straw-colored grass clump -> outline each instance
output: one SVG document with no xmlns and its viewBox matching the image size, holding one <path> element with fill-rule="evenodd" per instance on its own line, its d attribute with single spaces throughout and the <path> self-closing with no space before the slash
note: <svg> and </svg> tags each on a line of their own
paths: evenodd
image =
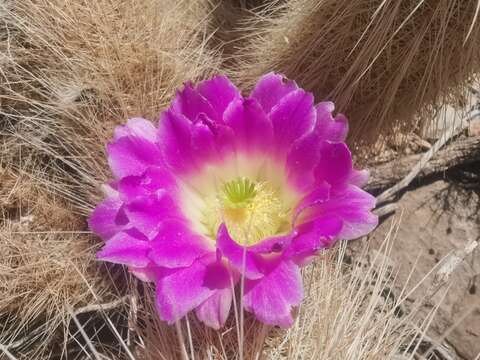
<svg viewBox="0 0 480 360">
<path fill-rule="evenodd" d="M 235 55 L 238 59 L 239 77 L 247 86 L 252 84 L 259 74 L 273 70 L 279 71 L 296 80 L 305 88 L 314 92 L 317 100 L 330 99 L 336 102 L 337 110 L 346 113 L 351 121 L 350 139 L 359 143 L 374 143 L 380 134 L 391 135 L 395 130 L 412 131 L 415 127 L 431 123 L 435 110 L 444 103 L 451 103 L 457 107 L 463 106 L 461 102 L 469 84 L 478 73 L 480 66 L 480 23 L 478 19 L 479 2 L 459 0 L 397 0 L 393 1 L 349 0 L 291 0 L 287 1 L 275 1 L 273 5 L 264 7 L 256 17 L 246 23 L 245 27 L 250 28 L 251 44 L 239 49 Z"/>
<path fill-rule="evenodd" d="M 182 1 L 172 4 L 166 1 L 86 1 L 80 2 L 23 0 L 2 5 L 4 27 L 2 44 L 2 79 L 1 93 L 4 139 L 9 145 L 5 155 L 11 158 L 18 156 L 20 146 L 24 155 L 34 158 L 49 176 L 47 185 L 56 189 L 86 213 L 92 202 L 92 197 L 98 190 L 99 180 L 105 180 L 104 145 L 111 135 L 113 126 L 128 117 L 143 116 L 156 121 L 160 110 L 166 105 L 176 89 L 185 81 L 207 76 L 215 70 L 215 58 L 205 49 L 203 33 L 206 26 L 203 21 L 206 11 L 199 1 Z"/>
<path fill-rule="evenodd" d="M 132 116 L 143 116 L 154 120 L 183 81 L 200 79 L 214 72 L 216 60 L 204 45 L 206 7 L 202 2 L 185 0 L 173 3 L 166 1 L 101 1 L 23 0 L 0 3 L 0 154 L 1 164 L 0 219 L 2 255 L 0 262 L 0 343 L 30 359 L 64 347 L 62 331 L 67 333 L 69 328 L 66 319 L 67 309 L 85 305 L 94 301 L 108 301 L 121 290 L 112 288 L 104 271 L 100 276 L 94 255 L 99 243 L 88 234 L 84 215 L 89 212 L 100 195 L 100 185 L 108 176 L 104 152 L 104 147 L 115 125 Z"/>
</svg>

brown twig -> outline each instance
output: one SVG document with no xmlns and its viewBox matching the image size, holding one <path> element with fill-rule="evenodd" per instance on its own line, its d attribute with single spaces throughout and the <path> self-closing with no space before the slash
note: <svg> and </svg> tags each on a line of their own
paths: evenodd
<svg viewBox="0 0 480 360">
<path fill-rule="evenodd" d="M 442 147 L 452 138 L 462 132 L 468 125 L 470 121 L 480 115 L 480 111 L 476 110 L 471 112 L 467 118 L 462 120 L 458 126 L 451 127 L 444 132 L 438 141 L 434 144 L 430 150 L 423 154 L 417 163 L 403 179 L 395 185 L 381 193 L 377 198 L 377 203 L 381 203 L 386 201 L 392 196 L 409 185 L 414 178 L 418 175 L 433 156 Z"/>
<path fill-rule="evenodd" d="M 468 164 L 480 160 L 480 136 L 475 137 L 469 137 L 457 140 L 443 149 L 437 152 L 416 176 L 417 179 L 422 178 L 448 170 L 450 168 L 460 164 Z M 420 160 L 423 154 L 414 154 L 395 161 L 389 162 L 371 169 L 371 175 L 368 183 L 366 189 L 371 191 L 381 189 L 386 189 L 401 181 Z"/>
<path fill-rule="evenodd" d="M 125 302 L 128 298 L 128 296 L 123 296 L 123 297 L 107 303 L 97 304 L 90 304 L 79 308 L 75 310 L 74 309 L 74 314 L 77 315 L 90 312 L 101 311 L 105 311 L 113 309 L 118 307 L 125 303 Z"/>
<path fill-rule="evenodd" d="M 379 217 L 381 217 L 393 213 L 398 209 L 398 205 L 395 203 L 391 203 L 393 204 L 388 204 L 377 209 L 373 212 Z"/>
</svg>

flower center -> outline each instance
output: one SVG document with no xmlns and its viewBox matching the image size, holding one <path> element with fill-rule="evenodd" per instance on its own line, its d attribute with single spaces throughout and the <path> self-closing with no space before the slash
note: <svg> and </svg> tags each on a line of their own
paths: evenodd
<svg viewBox="0 0 480 360">
<path fill-rule="evenodd" d="M 240 179 L 233 180 L 224 184 L 223 189 L 223 202 L 225 206 L 232 209 L 239 208 L 243 208 L 253 201 L 256 195 L 256 184 L 247 178 L 238 178 Z"/>
<path fill-rule="evenodd" d="M 284 203 L 275 188 L 268 182 L 254 182 L 247 178 L 242 177 L 225 183 L 214 196 L 209 197 L 205 202 L 205 209 L 202 222 L 207 230 L 207 235 L 215 240 L 220 223 L 225 223 L 231 237 L 239 244 L 247 246 L 253 245 L 268 237 L 288 232 L 290 228 L 291 210 Z"/>
</svg>

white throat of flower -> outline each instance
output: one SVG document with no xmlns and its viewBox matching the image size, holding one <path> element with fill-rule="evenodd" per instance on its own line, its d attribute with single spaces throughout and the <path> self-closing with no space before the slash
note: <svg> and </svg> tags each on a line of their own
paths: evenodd
<svg viewBox="0 0 480 360">
<path fill-rule="evenodd" d="M 258 243 L 268 237 L 286 234 L 291 230 L 292 212 L 296 197 L 281 178 L 282 172 L 277 168 L 265 169 L 265 161 L 260 165 L 254 160 L 249 163 L 245 173 L 249 176 L 234 176 L 242 171 L 229 171 L 228 167 L 208 171 L 197 178 L 189 188 L 195 191 L 183 191 L 183 204 L 184 211 L 196 230 L 214 241 L 216 240 L 218 229 L 221 223 L 225 224 L 232 239 L 241 245 L 250 246 Z M 252 167 L 256 168 L 252 172 Z M 214 182 L 215 186 L 211 186 Z"/>
</svg>

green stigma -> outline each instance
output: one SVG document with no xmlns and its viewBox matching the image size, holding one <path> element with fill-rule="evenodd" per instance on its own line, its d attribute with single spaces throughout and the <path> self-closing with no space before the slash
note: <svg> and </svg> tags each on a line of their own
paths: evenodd
<svg viewBox="0 0 480 360">
<path fill-rule="evenodd" d="M 223 187 L 223 202 L 226 207 L 237 208 L 245 207 L 255 198 L 256 194 L 256 188 L 255 183 L 249 180 L 248 178 L 243 177 L 238 179 L 225 183 Z"/>
<path fill-rule="evenodd" d="M 287 232 L 290 226 L 291 211 L 282 200 L 277 189 L 268 182 L 255 182 L 245 177 L 241 177 L 224 183 L 217 193 L 205 201 L 206 206 L 203 212 L 203 224 L 208 231 L 208 236 L 215 240 L 218 228 L 221 223 L 225 223 L 232 238 L 241 245 L 253 245 L 261 241 L 265 238 Z"/>
</svg>

